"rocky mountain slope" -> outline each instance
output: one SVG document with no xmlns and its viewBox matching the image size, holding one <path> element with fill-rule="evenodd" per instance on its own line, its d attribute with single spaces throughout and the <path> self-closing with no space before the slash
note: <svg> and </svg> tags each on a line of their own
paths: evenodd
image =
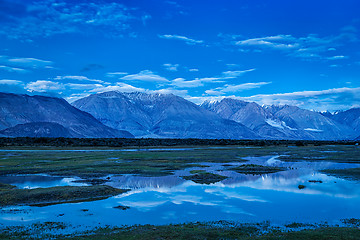
<svg viewBox="0 0 360 240">
<path fill-rule="evenodd" d="M 293 106 L 272 106 L 264 107 L 252 102 L 246 102 L 239 100 L 227 98 L 222 99 L 224 100 L 212 102 L 205 102 L 200 106 L 206 109 L 212 111 L 224 118 L 236 121 L 243 124 L 264 138 L 287 139 L 330 140 L 351 139 L 355 137 L 354 131 L 347 126 L 331 119 L 319 113 L 303 109 Z"/>
<path fill-rule="evenodd" d="M 254 132 L 243 125 L 230 120 L 224 119 L 214 113 L 204 109 L 191 102 L 172 94 L 149 94 L 136 92 L 132 93 L 108 92 L 97 94 L 75 101 L 72 105 L 91 114 L 100 121 L 108 126 L 120 129 L 125 129 L 139 137 L 158 137 L 181 138 L 220 138 L 243 139 L 260 138 Z"/>
<path fill-rule="evenodd" d="M 331 117 L 332 119 L 338 122 L 347 124 L 349 126 L 353 129 L 360 135 L 360 108 L 353 108 L 348 110 L 340 112 L 339 112 L 335 114 Z"/>
<path fill-rule="evenodd" d="M 45 136 L 49 133 L 53 133 L 57 136 L 64 134 L 64 136 L 81 137 L 133 137 L 129 132 L 112 129 L 102 124 L 91 115 L 72 106 L 63 99 L 51 97 L 22 95 L 9 93 L 0 93 L 0 130 L 3 130 L 1 134 L 8 133 L 10 137 L 12 135 L 18 136 L 35 135 L 42 132 Z M 27 124 L 25 125 L 18 125 L 20 124 Z"/>
</svg>

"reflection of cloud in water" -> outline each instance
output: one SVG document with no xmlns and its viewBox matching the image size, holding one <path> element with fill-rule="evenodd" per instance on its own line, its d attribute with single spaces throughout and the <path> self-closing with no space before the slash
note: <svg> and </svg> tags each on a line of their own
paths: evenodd
<svg viewBox="0 0 360 240">
<path fill-rule="evenodd" d="M 238 178 L 234 177 L 231 181 L 223 181 L 224 188 L 232 188 L 247 187 L 259 190 L 270 190 L 288 192 L 303 194 L 310 194 L 325 195 L 343 198 L 355 198 L 360 196 L 360 190 L 357 183 L 319 173 L 314 173 L 303 175 L 296 171 L 282 172 L 284 173 L 267 174 L 259 176 L 241 176 Z M 310 183 L 309 180 L 320 180 L 324 183 Z M 298 189 L 299 184 L 305 185 L 306 189 Z M 294 177 L 288 178 L 289 175 Z"/>
<path fill-rule="evenodd" d="M 151 210 L 151 208 L 157 207 L 166 203 L 168 201 L 121 201 L 117 203 L 124 205 L 124 206 L 128 206 L 132 208 L 136 208 L 138 210 L 143 211 L 147 211 Z"/>
<path fill-rule="evenodd" d="M 228 191 L 224 191 L 224 187 L 219 186 L 219 187 L 207 189 L 205 189 L 205 192 L 219 196 L 222 196 L 227 199 L 232 198 L 240 199 L 240 200 L 252 202 L 269 202 L 266 200 L 262 199 L 259 197 L 247 195 L 243 195 L 238 193 L 237 189 L 227 188 L 226 190 Z"/>
<path fill-rule="evenodd" d="M 6 225 L 50 221 L 62 221 L 73 224 L 97 226 L 101 219 L 102 227 L 106 224 L 112 225 L 121 224 L 160 224 L 196 221 L 232 220 L 237 221 L 261 221 L 268 220 L 281 222 L 298 221 L 312 222 L 325 221 L 332 221 L 338 219 L 358 216 L 360 212 L 359 200 L 360 196 L 359 183 L 345 180 L 319 173 L 311 167 L 320 165 L 309 164 L 310 169 L 301 168 L 263 175 L 246 175 L 227 170 L 222 163 L 211 163 L 205 170 L 230 177 L 214 184 L 203 185 L 181 179 L 180 175 L 190 170 L 176 171 L 174 176 L 152 177 L 130 176 L 112 176 L 109 185 L 120 188 L 131 188 L 132 190 L 114 197 L 99 201 L 70 204 L 64 204 L 40 208 L 32 207 L 18 207 L 30 211 L 30 213 L 21 213 L 12 214 L 2 213 L 0 217 L 0 224 Z M 282 162 L 272 156 L 254 159 L 248 163 L 262 162 L 269 165 L 294 164 Z M 112 208 L 119 205 L 130 206 L 129 210 L 123 211 Z M 61 178 L 61 184 L 71 184 L 71 178 Z M 94 215 L 86 215 L 80 209 L 87 209 Z M 324 183 L 310 183 L 309 180 L 320 180 Z M 297 189 L 300 183 L 307 187 L 301 190 Z M 59 218 L 59 213 L 65 214 Z M 235 163 L 231 165 L 244 164 L 242 163 Z"/>
<path fill-rule="evenodd" d="M 203 197 L 191 195 L 177 195 L 175 196 L 170 196 L 171 202 L 178 205 L 186 202 L 191 203 L 197 205 L 212 206 L 216 206 L 222 203 L 220 202 L 222 201 L 205 201 Z"/>
</svg>

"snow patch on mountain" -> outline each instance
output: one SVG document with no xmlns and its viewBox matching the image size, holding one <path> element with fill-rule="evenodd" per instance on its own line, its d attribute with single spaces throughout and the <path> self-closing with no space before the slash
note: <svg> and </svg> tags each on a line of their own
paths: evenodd
<svg viewBox="0 0 360 240">
<path fill-rule="evenodd" d="M 303 130 L 307 131 L 316 132 L 323 132 L 323 130 L 316 129 L 310 128 L 306 128 Z"/>
</svg>

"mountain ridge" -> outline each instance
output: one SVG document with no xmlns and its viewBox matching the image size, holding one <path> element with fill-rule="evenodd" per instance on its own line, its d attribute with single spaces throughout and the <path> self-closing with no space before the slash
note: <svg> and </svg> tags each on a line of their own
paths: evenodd
<svg viewBox="0 0 360 240">
<path fill-rule="evenodd" d="M 82 99 L 80 99 L 72 103 L 75 107 L 94 115 L 96 118 L 109 126 L 117 125 L 117 128 L 125 129 L 133 133 L 139 137 L 151 136 L 173 138 L 261 138 L 252 131 L 241 124 L 224 119 L 211 112 L 201 108 L 197 105 L 178 96 L 171 94 L 150 94 L 137 92 L 127 93 L 113 91 L 99 94 L 94 94 Z M 95 111 L 95 109 L 102 109 L 102 112 Z M 112 116 L 112 118 L 105 118 L 104 116 Z M 122 108 L 118 106 L 127 106 L 127 108 Z M 114 119 L 119 120 L 114 123 Z M 127 110 L 132 108 L 131 112 Z M 130 130 L 129 126 L 134 128 Z M 113 108 L 106 107 L 113 106 Z"/>
<path fill-rule="evenodd" d="M 360 108 L 355 108 L 333 114 L 328 112 L 322 113 L 312 111 L 289 105 L 281 105 L 261 106 L 254 102 L 250 102 L 229 98 L 225 98 L 220 101 L 206 101 L 199 105 L 173 94 L 133 92 L 129 93 L 114 91 L 89 95 L 70 104 L 65 99 L 38 95 L 32 96 L 24 94 L 0 93 L 0 136 L 69 137 L 129 137 L 164 138 L 243 139 L 278 139 L 301 140 L 345 140 L 354 139 L 360 135 Z"/>
<path fill-rule="evenodd" d="M 19 124 L 38 123 L 37 127 L 39 128 L 42 123 L 56 123 L 67 129 L 73 137 L 133 137 L 129 132 L 112 129 L 102 124 L 91 115 L 71 106 L 66 100 L 59 98 L 35 95 L 36 96 L 31 96 L 24 94 L 0 93 L 0 130 L 8 129 L 14 127 Z M 15 130 L 19 131 L 22 127 L 21 125 Z M 50 127 L 54 130 L 55 124 Z"/>
<path fill-rule="evenodd" d="M 240 100 L 228 98 L 225 98 L 220 101 L 205 102 L 200 106 L 218 114 L 223 117 L 239 122 L 243 124 L 266 138 L 293 139 L 318 140 L 341 140 L 354 138 L 356 134 L 346 125 L 336 122 L 327 117 L 320 114 L 320 113 L 307 110 L 294 106 L 287 105 L 275 106 L 261 106 L 253 102 L 247 102 Z"/>
</svg>

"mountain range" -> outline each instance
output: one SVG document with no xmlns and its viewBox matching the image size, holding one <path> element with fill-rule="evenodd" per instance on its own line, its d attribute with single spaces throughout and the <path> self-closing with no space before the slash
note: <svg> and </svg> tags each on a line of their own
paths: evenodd
<svg viewBox="0 0 360 240">
<path fill-rule="evenodd" d="M 72 105 L 60 98 L 7 93 L 0 93 L 0 136 L 15 137 L 19 136 L 40 137 L 134 137 L 173 138 L 246 139 L 291 139 L 314 140 L 339 140 L 354 139 L 360 136 L 360 108 L 356 108 L 334 114 L 311 111 L 288 105 L 278 106 L 261 106 L 256 103 L 227 98 L 217 101 L 207 101 L 200 105 L 195 104 L 180 97 L 172 94 L 150 94 L 137 92 L 127 93 L 114 91 L 91 95 L 73 102 Z"/>
<path fill-rule="evenodd" d="M 131 93 L 109 92 L 97 94 L 75 101 L 73 105 L 81 110 L 89 113 L 106 125 L 116 129 L 124 129 L 139 137 L 174 138 L 210 138 L 251 139 L 260 137 L 242 124 L 231 120 L 224 119 L 212 112 L 202 108 L 197 105 L 178 96 L 171 94 L 151 94 L 136 92 Z"/>
<path fill-rule="evenodd" d="M 356 137 L 356 131 L 345 123 L 344 121 L 335 121 L 337 120 L 325 116 L 320 113 L 299 108 L 295 106 L 284 105 L 282 106 L 261 106 L 253 102 L 247 102 L 239 100 L 227 98 L 222 99 L 224 100 L 214 102 L 208 101 L 203 103 L 201 107 L 214 112 L 223 118 L 233 120 L 243 124 L 264 138 L 277 139 L 297 139 L 320 140 L 326 140 L 349 139 Z"/>
<path fill-rule="evenodd" d="M 88 113 L 82 111 L 72 106 L 64 99 L 51 97 L 39 96 L 31 96 L 22 94 L 0 93 L 0 135 L 7 136 L 15 137 L 20 136 L 57 137 L 61 136 L 66 137 L 90 137 L 94 138 L 103 137 L 134 137 L 131 133 L 121 130 L 115 130 L 101 123 Z"/>
</svg>

